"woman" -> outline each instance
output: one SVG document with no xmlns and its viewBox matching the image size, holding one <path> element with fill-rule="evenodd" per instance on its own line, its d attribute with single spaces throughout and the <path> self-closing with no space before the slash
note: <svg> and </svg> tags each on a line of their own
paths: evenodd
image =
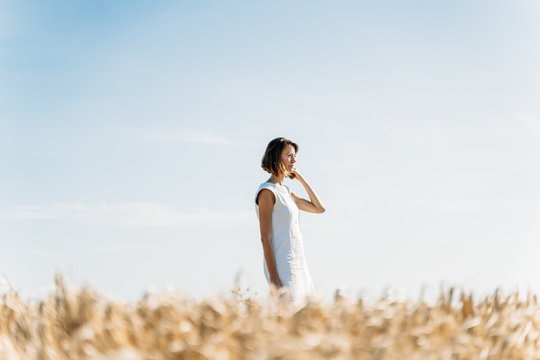
<svg viewBox="0 0 540 360">
<path fill-rule="evenodd" d="M 315 213 L 323 213 L 325 209 L 315 193 L 294 166 L 298 149 L 298 145 L 287 139 L 281 137 L 272 140 L 268 145 L 262 160 L 262 168 L 272 175 L 267 181 L 260 185 L 255 197 L 256 210 L 260 225 L 261 238 L 264 254 L 264 272 L 269 285 L 273 284 L 284 293 L 289 293 L 291 302 L 299 304 L 303 303 L 307 297 L 317 296 L 308 268 L 304 254 L 303 241 L 298 222 L 298 216 L 299 210 Z M 303 186 L 308 194 L 311 201 L 302 198 L 292 191 L 283 183 L 285 177 L 298 180 Z"/>
</svg>

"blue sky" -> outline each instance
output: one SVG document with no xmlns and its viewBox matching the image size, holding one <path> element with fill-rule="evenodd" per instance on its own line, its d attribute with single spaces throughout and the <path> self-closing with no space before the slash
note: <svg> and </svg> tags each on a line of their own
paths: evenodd
<svg viewBox="0 0 540 360">
<path fill-rule="evenodd" d="M 472 1 L 439 2 L 417 1 L 256 2 L 238 1 L 120 1 L 116 2 L 0 1 L 0 240 L 0 271 L 22 293 L 34 297 L 50 290 L 56 268 L 78 282 L 92 281 L 102 292 L 125 299 L 138 299 L 145 289 L 172 286 L 198 297 L 227 291 L 240 271 L 242 286 L 264 295 L 267 289 L 262 266 L 263 257 L 253 199 L 258 185 L 269 177 L 259 166 L 267 142 L 280 135 L 299 143 L 297 166 L 328 209 L 322 215 L 300 214 L 307 260 L 316 286 L 327 299 L 340 286 L 351 294 L 378 294 L 388 286 L 415 297 L 424 283 L 437 290 L 441 281 L 489 292 L 499 286 L 539 291 L 540 191 L 540 68 L 540 5 L 535 1 Z M 285 182 L 296 192 L 307 195 L 298 182 Z"/>
</svg>

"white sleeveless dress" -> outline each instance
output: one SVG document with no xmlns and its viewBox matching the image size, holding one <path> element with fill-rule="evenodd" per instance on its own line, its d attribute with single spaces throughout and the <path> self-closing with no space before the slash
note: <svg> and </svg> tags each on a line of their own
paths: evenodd
<svg viewBox="0 0 540 360">
<path fill-rule="evenodd" d="M 282 185 L 266 182 L 260 185 L 255 196 L 256 202 L 259 192 L 263 189 L 269 189 L 274 193 L 276 200 L 272 213 L 272 234 L 271 241 L 277 268 L 278 275 L 284 290 L 290 293 L 290 298 L 293 304 L 302 305 L 310 297 L 314 297 L 318 296 L 311 277 L 304 254 L 303 239 L 299 226 L 298 219 L 299 210 L 291 194 L 289 187 Z M 270 285 L 270 278 L 263 251 L 263 263 L 264 273 L 267 281 Z M 257 217 L 259 217 L 259 209 L 257 203 L 255 205 Z"/>
</svg>

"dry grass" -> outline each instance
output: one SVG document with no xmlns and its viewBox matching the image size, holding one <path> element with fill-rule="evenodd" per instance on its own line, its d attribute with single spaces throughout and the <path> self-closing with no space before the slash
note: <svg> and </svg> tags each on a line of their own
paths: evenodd
<svg viewBox="0 0 540 360">
<path fill-rule="evenodd" d="M 529 293 L 525 300 L 519 300 L 517 292 L 505 297 L 498 291 L 477 302 L 468 293 L 456 295 L 453 289 L 441 295 L 435 304 L 429 305 L 422 301 L 394 301 L 384 296 L 368 306 L 361 301 L 337 297 L 332 305 L 314 301 L 299 309 L 282 302 L 266 302 L 250 298 L 246 299 L 238 292 L 231 298 L 222 297 L 197 301 L 170 295 L 147 296 L 135 304 L 106 301 L 90 288 L 77 289 L 66 286 L 61 276 L 56 276 L 56 292 L 43 301 L 23 302 L 15 291 L 5 293 L 0 304 L 0 359 L 230 359 L 540 359 L 540 315 L 536 296 Z"/>
</svg>

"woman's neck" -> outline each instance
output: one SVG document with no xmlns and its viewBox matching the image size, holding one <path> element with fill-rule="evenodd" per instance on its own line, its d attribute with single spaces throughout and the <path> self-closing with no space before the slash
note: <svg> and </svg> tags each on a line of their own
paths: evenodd
<svg viewBox="0 0 540 360">
<path fill-rule="evenodd" d="M 284 177 L 277 177 L 273 175 L 272 175 L 270 179 L 267 181 L 269 182 L 283 186 Z"/>
</svg>

